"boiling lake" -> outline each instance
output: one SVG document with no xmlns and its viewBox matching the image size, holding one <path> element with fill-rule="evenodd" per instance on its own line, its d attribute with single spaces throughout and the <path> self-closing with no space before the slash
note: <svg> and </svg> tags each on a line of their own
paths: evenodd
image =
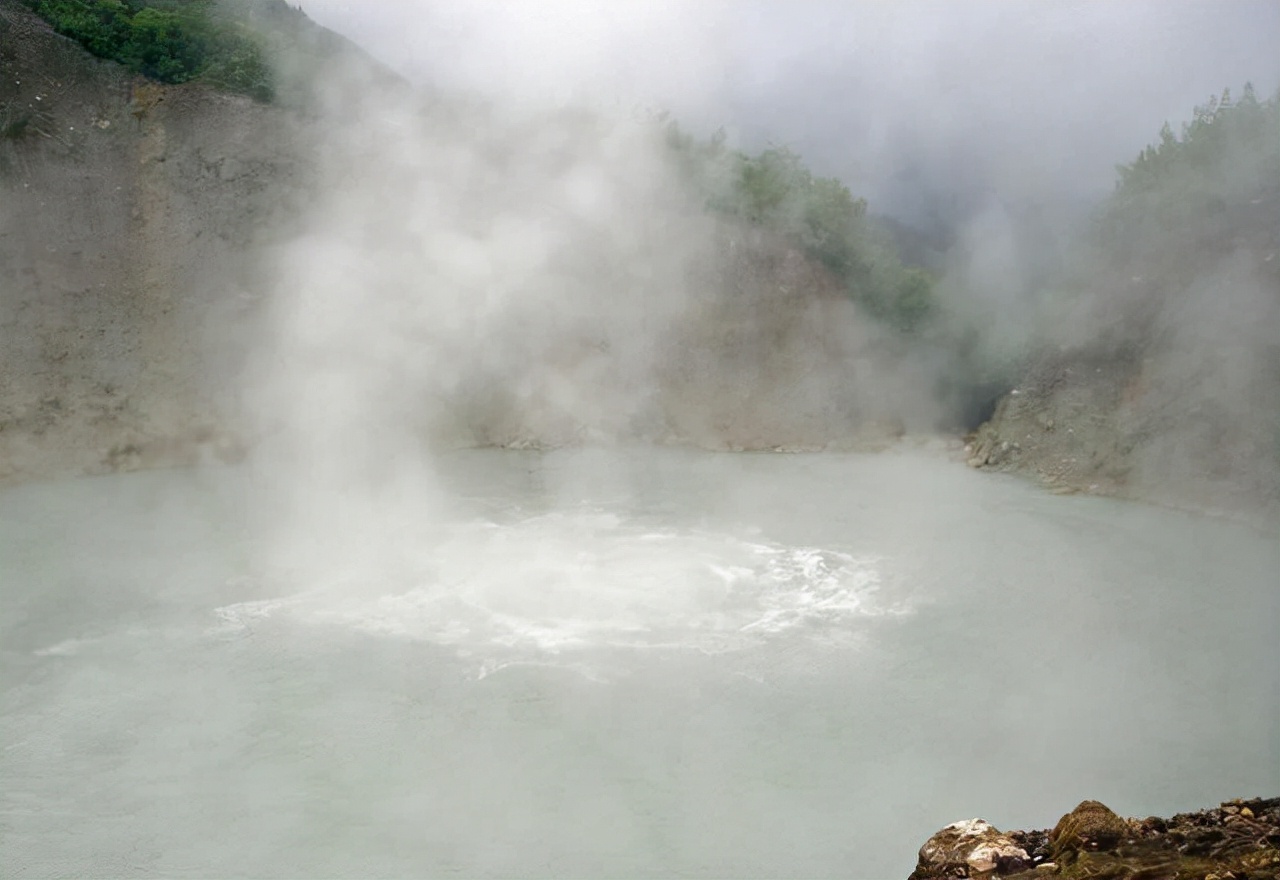
<svg viewBox="0 0 1280 880">
<path fill-rule="evenodd" d="M 412 509 L 351 498 L 352 516 L 312 532 L 266 499 L 252 468 L 157 472 L 18 486 L 0 492 L 0 745 L 0 873 L 9 876 L 809 876 L 906 876 L 920 844 L 944 823 L 979 815 L 1000 827 L 1047 827 L 1084 797 L 1100 799 L 1123 815 L 1165 814 L 1280 789 L 1280 531 L 1131 503 L 1051 495 L 1021 481 L 969 471 L 934 447 L 867 455 L 736 455 L 667 450 L 454 453 L 435 461 L 430 502 Z"/>
</svg>

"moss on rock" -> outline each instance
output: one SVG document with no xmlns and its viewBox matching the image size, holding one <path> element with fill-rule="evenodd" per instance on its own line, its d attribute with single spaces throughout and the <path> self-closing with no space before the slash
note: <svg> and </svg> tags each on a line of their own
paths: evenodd
<svg viewBox="0 0 1280 880">
<path fill-rule="evenodd" d="M 1070 813 L 1064 815 L 1050 833 L 1049 838 L 1052 855 L 1060 863 L 1071 863 L 1080 852 L 1107 851 L 1112 850 L 1129 835 L 1130 829 L 1127 823 L 1103 804 L 1094 800 L 1084 800 Z"/>
</svg>

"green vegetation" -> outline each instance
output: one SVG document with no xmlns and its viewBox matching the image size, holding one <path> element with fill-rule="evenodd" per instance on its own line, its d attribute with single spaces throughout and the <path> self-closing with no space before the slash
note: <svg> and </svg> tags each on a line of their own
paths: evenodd
<svg viewBox="0 0 1280 880">
<path fill-rule="evenodd" d="M 1145 148 L 1134 162 L 1118 167 L 1117 188 L 1102 214 L 1098 232 L 1105 250 L 1120 258 L 1142 258 L 1179 249 L 1189 253 L 1222 238 L 1225 229 L 1250 223 L 1248 206 L 1280 195 L 1280 91 L 1266 101 L 1258 101 L 1252 85 L 1245 85 L 1240 101 L 1233 101 L 1229 89 L 1195 109 L 1191 122 L 1184 124 L 1179 137 L 1166 122 L 1158 142 Z"/>
<path fill-rule="evenodd" d="M 97 56 L 119 62 L 132 71 L 170 84 L 198 80 L 230 91 L 245 94 L 264 102 L 273 98 L 273 78 L 261 42 L 245 22 L 211 0 L 23 0 L 59 32 L 79 42 Z"/>
<path fill-rule="evenodd" d="M 839 180 L 813 176 L 794 152 L 784 148 L 770 148 L 754 156 L 725 147 L 722 135 L 703 142 L 681 131 L 675 123 L 668 123 L 668 141 L 687 177 L 711 210 L 778 233 L 796 243 L 840 279 L 851 298 L 873 316 L 906 333 L 919 329 L 934 311 L 933 278 L 923 270 L 904 267 L 887 232 L 867 216 L 865 199 L 855 198 Z"/>
</svg>

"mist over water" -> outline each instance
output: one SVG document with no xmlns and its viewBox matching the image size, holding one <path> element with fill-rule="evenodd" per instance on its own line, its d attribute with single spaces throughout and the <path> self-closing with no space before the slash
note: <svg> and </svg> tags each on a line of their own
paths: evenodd
<svg viewBox="0 0 1280 880">
<path fill-rule="evenodd" d="M 339 3 L 321 3 L 317 18 L 354 36 L 425 88 L 354 88 L 347 68 L 322 78 L 317 142 L 323 197 L 308 215 L 305 234 L 281 246 L 275 265 L 273 334 L 247 384 L 264 476 L 299 518 L 336 518 L 371 504 L 354 522 L 386 519 L 378 507 L 432 507 L 433 451 L 471 445 L 531 448 L 641 442 L 723 449 L 818 450 L 971 427 L 1038 362 L 1060 352 L 1103 350 L 1148 364 L 1134 386 L 1192 390 L 1194 408 L 1246 426 L 1224 444 L 1246 450 L 1268 443 L 1274 383 L 1249 381 L 1276 369 L 1268 339 L 1280 326 L 1266 246 L 1191 247 L 1186 271 L 1155 273 L 1140 260 L 1113 260 L 1089 236 L 1117 165 L 1155 139 L 1161 120 L 1178 124 L 1207 93 L 1254 78 L 1263 96 L 1280 80 L 1274 57 L 1260 48 L 1280 24 L 1267 4 L 1244 4 L 1222 12 L 1141 4 L 1111 11 L 1067 2 L 1034 14 L 981 4 L 963 16 L 926 2 L 893 10 L 814 3 L 795 16 L 758 4 L 547 5 L 535 14 L 490 4 L 389 6 L 376 18 Z M 937 316 L 922 340 L 905 343 L 857 309 L 789 244 L 709 212 L 676 166 L 660 122 L 667 109 L 696 133 L 726 127 L 730 146 L 795 145 L 819 172 L 835 171 L 878 212 L 903 219 L 930 242 L 926 261 L 937 276 Z M 1144 494 L 1157 498 L 1168 475 L 1193 468 L 1203 443 L 1178 423 L 1165 446 L 1132 464 Z M 1125 227 L 1109 237 L 1112 253 L 1137 253 L 1145 230 Z M 326 511 L 333 489 L 365 497 Z M 1245 162 L 1232 161 L 1244 191 L 1255 184 Z M 1084 71 L 1071 59 L 1088 46 L 1098 61 Z M 336 542 L 362 531 L 354 525 L 333 528 Z"/>
<path fill-rule="evenodd" d="M 426 99 L 395 90 L 352 107 L 336 101 L 320 125 L 323 195 L 307 217 L 302 234 L 279 245 L 274 255 L 268 341 L 250 367 L 245 395 L 256 433 L 254 459 L 264 490 L 265 527 L 279 535 L 280 566 L 328 571 L 369 565 L 369 577 L 399 558 L 439 514 L 437 454 L 470 445 L 521 448 L 672 444 L 718 449 L 824 449 L 930 429 L 947 409 L 934 396 L 935 362 L 860 313 L 828 278 L 782 238 L 710 215 L 680 173 L 660 118 L 583 109 L 515 111 L 499 103 Z"/>
<path fill-rule="evenodd" d="M 394 558 L 287 579 L 264 571 L 258 560 L 278 539 L 247 521 L 261 494 L 253 471 L 164 472 L 20 487 L 0 496 L 0 550 L 8 564 L 2 636 L 7 686 L 0 701 L 6 874 L 54 866 L 67 873 L 165 874 L 481 875 L 905 876 L 922 839 L 956 817 L 980 812 L 1000 827 L 1050 826 L 1067 805 L 1096 796 L 1126 814 L 1166 813 L 1276 786 L 1275 664 L 1275 537 L 1194 516 L 1100 499 L 1051 497 L 1026 484 L 961 469 L 929 450 L 872 455 L 769 456 L 642 450 L 627 453 L 463 451 L 441 457 L 437 515 Z"/>
<path fill-rule="evenodd" d="M 373 100 L 355 125 L 334 129 L 326 172 L 327 192 L 306 235 L 284 246 L 280 259 L 275 336 L 255 396 L 265 436 L 260 458 L 263 474 L 286 494 L 282 528 L 308 544 L 383 566 L 435 512 L 431 450 L 478 443 L 556 444 L 624 428 L 644 399 L 634 386 L 649 386 L 659 335 L 685 296 L 686 241 L 705 237 L 704 221 L 654 203 L 677 198 L 661 187 L 652 132 L 611 130 L 612 124 L 584 115 L 523 126 L 491 119 L 488 108 L 461 108 L 449 119 Z"/>
</svg>

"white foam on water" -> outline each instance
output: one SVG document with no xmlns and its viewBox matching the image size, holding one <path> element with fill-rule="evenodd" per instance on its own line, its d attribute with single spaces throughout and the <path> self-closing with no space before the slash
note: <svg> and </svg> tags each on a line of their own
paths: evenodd
<svg viewBox="0 0 1280 880">
<path fill-rule="evenodd" d="M 86 646 L 98 641 L 98 639 L 70 638 L 31 652 L 36 656 L 73 656 L 79 653 Z"/>
<path fill-rule="evenodd" d="M 263 621 L 280 620 L 352 630 L 372 635 L 420 640 L 504 658 L 561 657 L 591 649 L 694 649 L 712 654 L 735 651 L 799 630 L 812 640 L 840 639 L 856 618 L 901 611 L 876 605 L 875 595 L 880 583 L 880 561 L 827 549 L 764 543 L 712 532 L 665 530 L 626 521 L 606 511 L 556 512 L 502 525 L 484 520 L 452 526 L 421 546 L 408 567 L 346 574 L 297 594 L 217 608 L 223 631 L 250 630 Z"/>
</svg>

